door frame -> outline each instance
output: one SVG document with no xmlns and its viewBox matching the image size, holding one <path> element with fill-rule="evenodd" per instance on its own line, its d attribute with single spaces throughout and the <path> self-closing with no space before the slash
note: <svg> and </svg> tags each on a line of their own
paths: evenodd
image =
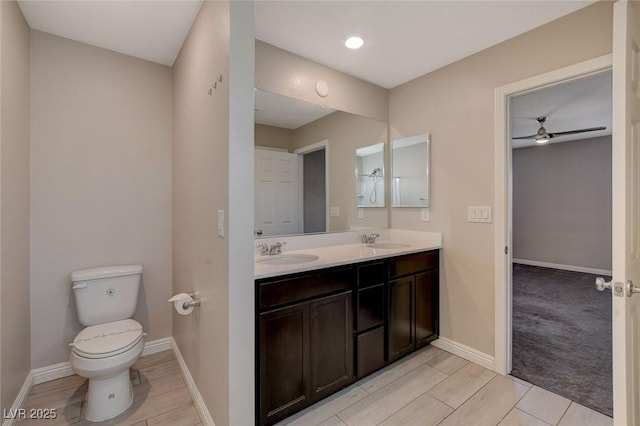
<svg viewBox="0 0 640 426">
<path fill-rule="evenodd" d="M 494 217 L 495 322 L 495 340 L 494 357 L 495 369 L 499 374 L 506 375 L 510 373 L 512 368 L 512 276 L 510 266 L 513 260 L 512 247 L 512 151 L 511 147 L 509 97 L 519 95 L 607 71 L 612 69 L 612 55 L 609 54 L 502 86 L 495 89 L 494 194 L 495 198 Z"/>
<path fill-rule="evenodd" d="M 299 225 L 302 233 L 304 229 L 303 193 L 304 184 L 303 179 L 303 173 L 304 169 L 303 162 L 303 155 L 324 149 L 325 153 L 325 232 L 329 232 L 329 152 L 329 139 L 325 139 L 320 141 L 295 150 L 293 152 L 298 155 L 299 169 L 298 167 L 299 179 L 299 204 L 298 208 L 299 220 Z"/>
</svg>

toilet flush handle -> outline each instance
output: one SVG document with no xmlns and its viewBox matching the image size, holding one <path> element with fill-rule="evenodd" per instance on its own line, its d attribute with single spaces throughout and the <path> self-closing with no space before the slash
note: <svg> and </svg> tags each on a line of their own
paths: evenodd
<svg viewBox="0 0 640 426">
<path fill-rule="evenodd" d="M 74 290 L 86 288 L 88 287 L 88 284 L 85 282 L 79 282 L 81 283 L 74 284 L 72 288 Z"/>
</svg>

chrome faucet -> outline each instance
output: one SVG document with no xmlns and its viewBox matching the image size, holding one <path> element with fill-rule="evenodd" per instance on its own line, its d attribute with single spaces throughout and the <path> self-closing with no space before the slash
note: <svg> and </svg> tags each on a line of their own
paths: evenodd
<svg viewBox="0 0 640 426">
<path fill-rule="evenodd" d="M 261 249 L 261 255 L 277 255 L 282 253 L 282 245 L 287 243 L 285 242 L 276 242 L 275 244 L 271 245 L 267 243 L 262 243 L 256 244 L 256 248 L 257 247 Z"/>
<path fill-rule="evenodd" d="M 376 239 L 381 236 L 379 235 L 381 234 L 373 233 L 371 234 L 363 234 L 360 236 L 362 244 L 371 244 L 375 243 Z"/>
</svg>

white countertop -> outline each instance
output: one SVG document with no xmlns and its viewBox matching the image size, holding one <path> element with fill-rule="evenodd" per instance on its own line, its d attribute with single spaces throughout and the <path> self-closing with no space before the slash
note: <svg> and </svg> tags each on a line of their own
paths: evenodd
<svg viewBox="0 0 640 426">
<path fill-rule="evenodd" d="M 381 230 L 369 230 L 365 233 L 377 233 L 381 235 L 375 242 L 380 243 L 391 243 L 408 245 L 408 247 L 389 249 L 372 248 L 359 242 L 359 236 L 366 231 L 349 232 L 334 234 L 266 238 L 256 239 L 256 243 L 262 243 L 273 244 L 278 241 L 286 243 L 282 250 L 282 255 L 299 254 L 317 255 L 318 259 L 310 262 L 288 265 L 269 265 L 262 263 L 254 262 L 254 273 L 256 279 L 266 278 L 294 273 L 314 270 L 377 259 L 442 248 L 442 238 L 440 233 L 383 229 Z M 261 256 L 257 249 L 255 260 L 272 257 L 270 256 Z"/>
</svg>

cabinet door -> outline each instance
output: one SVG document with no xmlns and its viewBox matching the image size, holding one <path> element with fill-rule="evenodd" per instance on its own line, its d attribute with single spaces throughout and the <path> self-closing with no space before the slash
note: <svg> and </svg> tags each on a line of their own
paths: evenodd
<svg viewBox="0 0 640 426">
<path fill-rule="evenodd" d="M 415 345 L 417 349 L 426 345 L 437 337 L 438 333 L 438 275 L 437 271 L 430 271 L 415 275 Z"/>
<path fill-rule="evenodd" d="M 305 407 L 310 402 L 309 361 L 310 337 L 308 332 L 310 324 L 309 313 L 309 303 L 301 303 L 289 307 L 267 312 L 260 314 L 260 402 L 261 424 L 273 423 Z"/>
<path fill-rule="evenodd" d="M 310 302 L 311 322 L 311 393 L 313 400 L 322 398 L 346 386 L 354 380 L 353 369 L 354 360 L 353 347 L 353 313 L 351 291 L 332 296 L 324 297 Z"/>
<path fill-rule="evenodd" d="M 413 310 L 412 295 L 413 291 L 414 277 L 411 276 L 395 280 L 389 282 L 388 301 L 389 312 L 388 323 L 388 361 L 392 362 L 401 357 L 413 351 L 414 347 L 413 342 Z"/>
</svg>

